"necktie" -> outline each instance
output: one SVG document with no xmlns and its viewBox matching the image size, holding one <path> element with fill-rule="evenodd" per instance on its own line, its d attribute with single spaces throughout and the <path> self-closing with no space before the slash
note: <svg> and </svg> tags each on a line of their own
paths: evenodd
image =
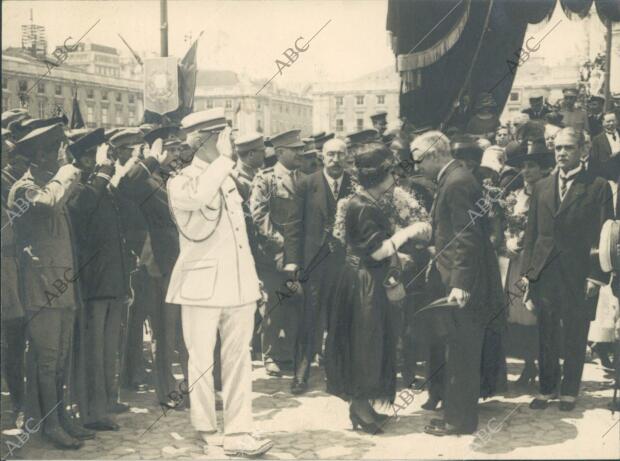
<svg viewBox="0 0 620 461">
<path fill-rule="evenodd" d="M 561 202 L 564 198 L 567 192 L 568 186 L 568 182 L 574 179 L 575 177 L 582 170 L 580 170 L 568 176 L 565 176 L 561 174 L 560 174 L 559 178 L 560 182 L 560 200 Z"/>
<path fill-rule="evenodd" d="M 615 143 L 617 141 L 617 137 L 615 131 L 612 135 L 612 138 Z"/>
<path fill-rule="evenodd" d="M 338 181 L 336 180 L 334 180 L 333 185 L 333 193 L 335 198 L 339 197 L 338 196 Z"/>
</svg>

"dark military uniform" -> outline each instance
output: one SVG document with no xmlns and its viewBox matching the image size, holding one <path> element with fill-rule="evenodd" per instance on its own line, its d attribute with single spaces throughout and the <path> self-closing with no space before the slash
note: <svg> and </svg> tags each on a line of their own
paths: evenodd
<svg viewBox="0 0 620 461">
<path fill-rule="evenodd" d="M 294 191 L 298 173 L 287 169 L 279 162 L 273 167 L 259 171 L 254 178 L 250 200 L 250 208 L 257 237 L 260 256 L 256 261 L 259 277 L 263 282 L 268 296 L 268 300 L 264 319 L 261 323 L 263 357 L 265 362 L 288 363 L 293 360 L 297 320 L 303 300 L 299 294 L 291 294 L 286 284 L 289 277 L 282 269 L 277 267 L 276 258 L 283 255 L 287 251 L 283 235 L 285 226 L 289 225 L 295 210 Z M 286 258 L 282 257 L 282 266 Z"/>
<path fill-rule="evenodd" d="M 25 162 L 6 166 L 2 169 L 1 182 L 2 199 L 1 222 L 2 229 L 1 233 L 1 292 L 2 364 L 2 372 L 8 387 L 14 411 L 17 413 L 23 409 L 24 401 L 24 364 L 25 342 L 25 328 L 24 311 L 19 294 L 19 269 L 13 225 L 13 219 L 19 219 L 22 212 L 21 207 L 11 210 L 7 204 L 9 192 L 14 183 L 26 172 L 27 166 Z M 27 206 L 27 202 L 23 202 L 22 207 Z"/>
<path fill-rule="evenodd" d="M 23 301 L 27 312 L 30 347 L 28 373 L 28 391 L 31 395 L 29 413 L 36 420 L 49 413 L 45 420 L 44 433 L 58 437 L 73 448 L 77 447 L 75 440 L 68 438 L 63 429 L 67 430 L 63 387 L 68 381 L 67 371 L 70 358 L 70 347 L 76 310 L 79 301 L 75 282 L 81 275 L 73 250 L 71 226 L 66 202 L 74 190 L 79 177 L 79 170 L 72 166 L 66 165 L 53 177 L 48 173 L 30 170 L 12 186 L 8 199 L 10 209 L 23 200 L 30 202 L 27 211 L 15 223 L 20 260 Z"/>
</svg>

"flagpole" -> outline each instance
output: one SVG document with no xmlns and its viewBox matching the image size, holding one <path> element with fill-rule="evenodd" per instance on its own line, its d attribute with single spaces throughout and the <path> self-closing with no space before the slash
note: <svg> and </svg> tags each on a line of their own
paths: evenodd
<svg viewBox="0 0 620 461">
<path fill-rule="evenodd" d="M 161 42 L 161 57 L 168 57 L 168 32 L 167 9 L 167 0 L 160 0 L 160 20 Z"/>
</svg>

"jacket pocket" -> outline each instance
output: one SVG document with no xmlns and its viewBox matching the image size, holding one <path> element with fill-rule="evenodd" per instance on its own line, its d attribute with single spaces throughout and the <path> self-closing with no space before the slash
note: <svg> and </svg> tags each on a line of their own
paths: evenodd
<svg viewBox="0 0 620 461">
<path fill-rule="evenodd" d="M 182 269 L 182 273 L 183 280 L 181 286 L 181 297 L 190 300 L 207 300 L 213 296 L 217 274 L 217 259 L 199 259 L 201 260 L 188 261 L 183 264 Z"/>
</svg>

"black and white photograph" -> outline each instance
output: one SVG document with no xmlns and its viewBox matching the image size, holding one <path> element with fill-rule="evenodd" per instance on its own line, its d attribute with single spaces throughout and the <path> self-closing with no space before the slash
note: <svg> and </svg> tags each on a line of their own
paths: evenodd
<svg viewBox="0 0 620 461">
<path fill-rule="evenodd" d="M 2 0 L 1 221 L 1 339 L 0 460 L 181 460 L 204 459 L 331 460 L 344 459 L 620 459 L 620 0 Z"/>
</svg>

